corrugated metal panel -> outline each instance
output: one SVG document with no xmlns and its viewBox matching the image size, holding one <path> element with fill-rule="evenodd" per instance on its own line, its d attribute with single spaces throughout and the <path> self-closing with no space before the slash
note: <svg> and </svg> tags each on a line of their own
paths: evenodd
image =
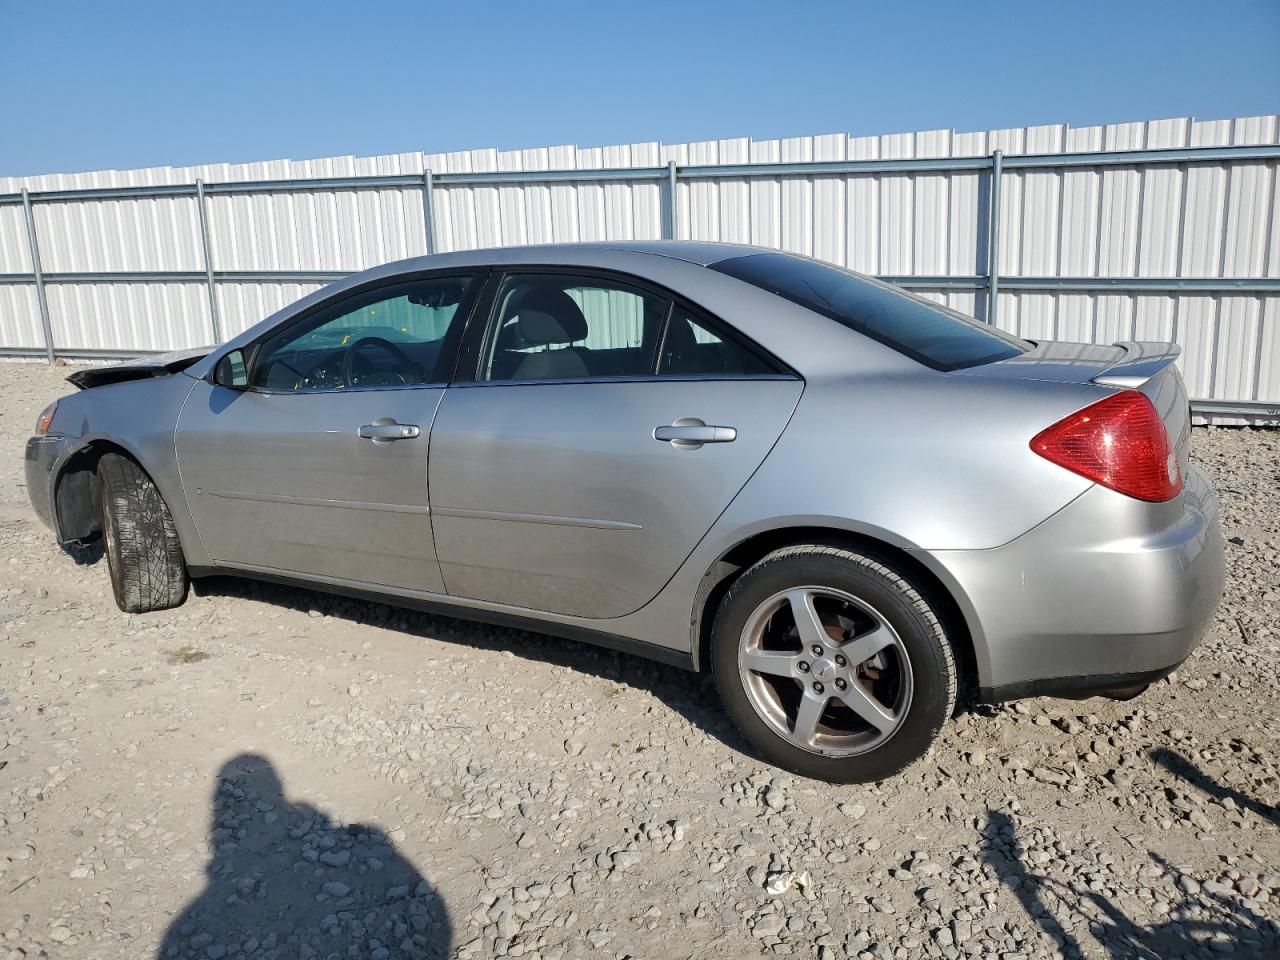
<svg viewBox="0 0 1280 960">
<path fill-rule="evenodd" d="M 1006 169 L 1001 185 L 999 270 L 1005 277 L 1280 277 L 1280 207 L 1276 161 L 1208 164 L 1121 165 L 1063 169 Z M 1035 154 L 1277 143 L 1280 120 L 1271 116 L 1219 121 L 1178 119 L 1077 128 L 1053 125 L 969 133 L 942 130 L 860 137 L 838 134 L 756 142 L 744 138 L 673 145 L 651 142 L 596 148 L 552 147 L 214 165 L 0 179 L 0 192 L 31 190 L 374 175 L 614 168 L 845 160 Z M 873 274 L 978 277 L 987 272 L 989 177 L 985 172 L 890 172 L 684 179 L 676 185 L 677 233 L 682 238 L 750 243 L 796 251 Z M 1000 298 L 999 324 L 1026 336 L 1111 342 L 1123 338 L 1176 339 L 1186 349 L 1182 363 L 1193 395 L 1228 399 L 1280 400 L 1276 296 L 1004 289 Z M 422 190 L 414 185 L 207 195 L 213 269 L 219 271 L 345 271 L 421 254 L 428 248 Z M 522 243 L 655 238 L 671 235 L 665 180 L 434 184 L 432 222 L 438 252 Z M 185 196 L 40 204 L 34 207 L 45 272 L 204 271 L 196 198 Z M 203 343 L 212 335 L 204 283 L 52 283 L 47 286 L 56 342 L 63 347 L 144 350 Z M 234 334 L 318 286 L 314 283 L 221 281 L 216 290 L 224 335 Z M 43 342 L 32 284 L 0 283 L 0 347 L 37 347 Z M 25 274 L 31 270 L 22 206 L 0 204 L 0 273 Z M 985 317 L 985 290 L 935 290 L 933 299 Z"/>
<path fill-rule="evenodd" d="M 1050 170 L 1012 174 L 1011 178 L 1020 182 L 1022 210 L 1019 226 L 1018 258 L 1011 271 L 1024 276 L 1052 276 L 1058 274 L 1062 185 L 1062 172 Z M 1065 127 L 1052 126 L 1028 128 L 1024 143 L 1026 152 L 1038 154 L 1061 153 Z M 1008 249 L 1012 250 L 1015 240 L 1011 237 Z"/>
<path fill-rule="evenodd" d="M 1185 346 L 1184 329 L 1178 326 L 1178 310 L 1182 299 L 1167 295 L 1143 295 L 1132 297 L 1133 308 L 1132 319 L 1132 334 L 1128 339 L 1166 342 L 1175 341 Z"/>
<path fill-rule="evenodd" d="M 0 273 L 31 273 L 32 265 L 29 249 L 26 220 L 23 207 L 17 204 L 0 205 Z"/>
<path fill-rule="evenodd" d="M 914 188 L 912 273 L 924 275 L 944 275 L 949 272 L 950 262 L 949 254 L 951 202 L 951 174 L 929 175 L 916 175 Z M 915 154 L 920 157 L 950 157 L 952 132 L 948 130 L 920 132 L 915 137 Z"/>
<path fill-rule="evenodd" d="M 1260 311 L 1261 319 L 1261 330 L 1259 340 L 1260 349 L 1256 358 L 1255 367 L 1257 371 L 1253 399 L 1264 400 L 1280 397 L 1280 296 L 1263 297 Z"/>
<path fill-rule="evenodd" d="M 813 252 L 813 183 L 811 178 L 782 177 L 780 219 L 782 227 L 781 248 L 810 256 Z M 812 137 L 785 138 L 781 144 L 781 161 L 788 163 L 798 163 L 809 162 L 815 160 Z"/>
<path fill-rule="evenodd" d="M 1245 297 L 1230 296 L 1219 299 L 1218 324 L 1214 340 L 1215 353 L 1211 396 L 1215 398 L 1253 398 L 1257 371 L 1254 361 L 1258 355 L 1261 298 L 1253 296 Z"/>
<path fill-rule="evenodd" d="M 421 193 L 417 190 L 345 190 L 279 195 L 213 195 L 208 198 L 213 263 L 217 270 L 358 270 L 382 263 L 425 253 L 425 231 Z"/>
<path fill-rule="evenodd" d="M 847 200 L 846 177 L 815 177 L 812 182 L 813 226 L 812 255 L 822 260 L 842 266 L 847 263 L 846 243 L 847 239 Z M 843 134 L 814 137 L 814 160 L 819 161 L 839 161 L 847 159 L 849 138 Z"/>
<path fill-rule="evenodd" d="M 1219 304 L 1219 298 L 1211 295 L 1182 296 L 1177 303 L 1177 323 L 1176 340 L 1184 348 L 1180 361 L 1189 394 L 1198 397 L 1213 397 L 1214 340 L 1216 335 Z"/>
<path fill-rule="evenodd" d="M 240 283 L 224 283 L 217 285 L 218 307 L 225 337 L 229 338 L 240 333 L 284 307 L 321 288 L 324 284 L 250 282 Z"/>
<path fill-rule="evenodd" d="M 1094 333 L 1092 339 L 1096 342 L 1105 343 L 1136 339 L 1134 325 L 1135 298 L 1127 294 L 1120 295 L 1098 295 L 1094 301 Z"/>
<path fill-rule="evenodd" d="M 1090 294 L 1058 294 L 1055 298 L 1056 315 L 1053 335 L 1055 339 L 1079 342 L 1090 342 L 1094 341 L 1095 313 L 1095 297 Z"/>
<path fill-rule="evenodd" d="M 186 271 L 203 269 L 197 208 L 194 198 L 157 197 L 84 203 L 36 204 L 33 208 L 39 239 L 42 267 L 47 272 Z"/>
<path fill-rule="evenodd" d="M 158 284 L 154 283 L 87 283 L 83 284 L 52 284 L 47 290 L 55 343 L 70 349 L 135 349 L 143 351 L 165 351 L 207 344 L 212 340 L 205 286 L 197 283 Z"/>
<path fill-rule="evenodd" d="M 43 334 L 39 317 L 35 284 L 9 285 L 0 285 L 0 343 L 6 346 L 21 348 L 43 347 Z"/>
</svg>

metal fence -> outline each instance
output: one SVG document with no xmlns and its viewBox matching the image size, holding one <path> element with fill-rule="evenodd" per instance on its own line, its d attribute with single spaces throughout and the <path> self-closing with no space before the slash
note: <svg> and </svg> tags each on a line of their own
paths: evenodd
<svg viewBox="0 0 1280 960">
<path fill-rule="evenodd" d="M 760 142 L 733 140 L 666 146 L 654 143 L 588 150 L 566 147 L 500 153 L 496 150 L 56 176 L 0 181 L 0 275 L 0 354 L 54 358 L 128 356 L 222 340 L 324 283 L 373 264 L 426 253 L 517 243 L 672 238 L 745 242 L 800 252 L 891 280 L 1026 337 L 1101 342 L 1129 339 L 1175 340 L 1183 345 L 1182 368 L 1200 414 L 1239 419 L 1280 418 L 1280 200 L 1276 193 L 1280 127 L 1275 116 L 1204 122 L 1183 119 L 1083 128 L 1050 126 L 967 134 L 942 131 L 860 138 L 841 135 Z"/>
</svg>

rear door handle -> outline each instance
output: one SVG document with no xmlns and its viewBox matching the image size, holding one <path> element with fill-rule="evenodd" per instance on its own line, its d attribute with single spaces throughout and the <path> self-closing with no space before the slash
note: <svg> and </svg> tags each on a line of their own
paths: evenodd
<svg viewBox="0 0 1280 960">
<path fill-rule="evenodd" d="M 417 438 L 420 434 L 420 428 L 416 425 L 398 423 L 390 418 L 379 418 L 372 423 L 360 426 L 358 430 L 358 437 L 378 442 L 391 442 L 395 440 Z"/>
<path fill-rule="evenodd" d="M 653 435 L 656 440 L 670 443 L 675 447 L 682 449 L 696 449 L 707 443 L 722 443 L 733 442 L 736 438 L 736 429 L 732 427 L 709 425 L 697 418 L 679 418 L 671 424 L 657 427 L 653 430 Z"/>
</svg>

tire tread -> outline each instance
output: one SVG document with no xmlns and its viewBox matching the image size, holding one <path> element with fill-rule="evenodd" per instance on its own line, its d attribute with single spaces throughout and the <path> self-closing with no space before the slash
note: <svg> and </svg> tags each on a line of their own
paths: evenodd
<svg viewBox="0 0 1280 960">
<path fill-rule="evenodd" d="M 118 557 L 107 551 L 115 600 L 121 610 L 132 614 L 167 609 L 181 605 L 186 599 L 188 579 L 183 552 L 172 517 L 157 488 L 138 464 L 122 454 L 105 454 L 98 463 L 98 471 L 102 483 L 103 523 L 112 525 Z"/>
</svg>

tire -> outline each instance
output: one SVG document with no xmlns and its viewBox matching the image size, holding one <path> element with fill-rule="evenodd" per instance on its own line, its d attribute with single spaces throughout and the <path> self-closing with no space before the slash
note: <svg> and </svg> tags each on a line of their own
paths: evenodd
<svg viewBox="0 0 1280 960">
<path fill-rule="evenodd" d="M 710 659 L 716 685 L 730 718 L 766 761 L 803 776 L 838 783 L 876 782 L 892 776 L 926 754 L 955 707 L 958 673 L 954 653 L 926 590 L 917 585 L 890 559 L 868 551 L 818 544 L 787 547 L 767 555 L 739 577 L 722 600 L 713 627 Z"/>
<path fill-rule="evenodd" d="M 98 473 L 100 482 L 104 545 L 114 597 L 118 608 L 127 613 L 141 613 L 181 606 L 187 596 L 188 579 L 184 556 L 171 515 L 154 483 L 132 459 L 116 454 L 106 454 L 99 460 Z"/>
</svg>

